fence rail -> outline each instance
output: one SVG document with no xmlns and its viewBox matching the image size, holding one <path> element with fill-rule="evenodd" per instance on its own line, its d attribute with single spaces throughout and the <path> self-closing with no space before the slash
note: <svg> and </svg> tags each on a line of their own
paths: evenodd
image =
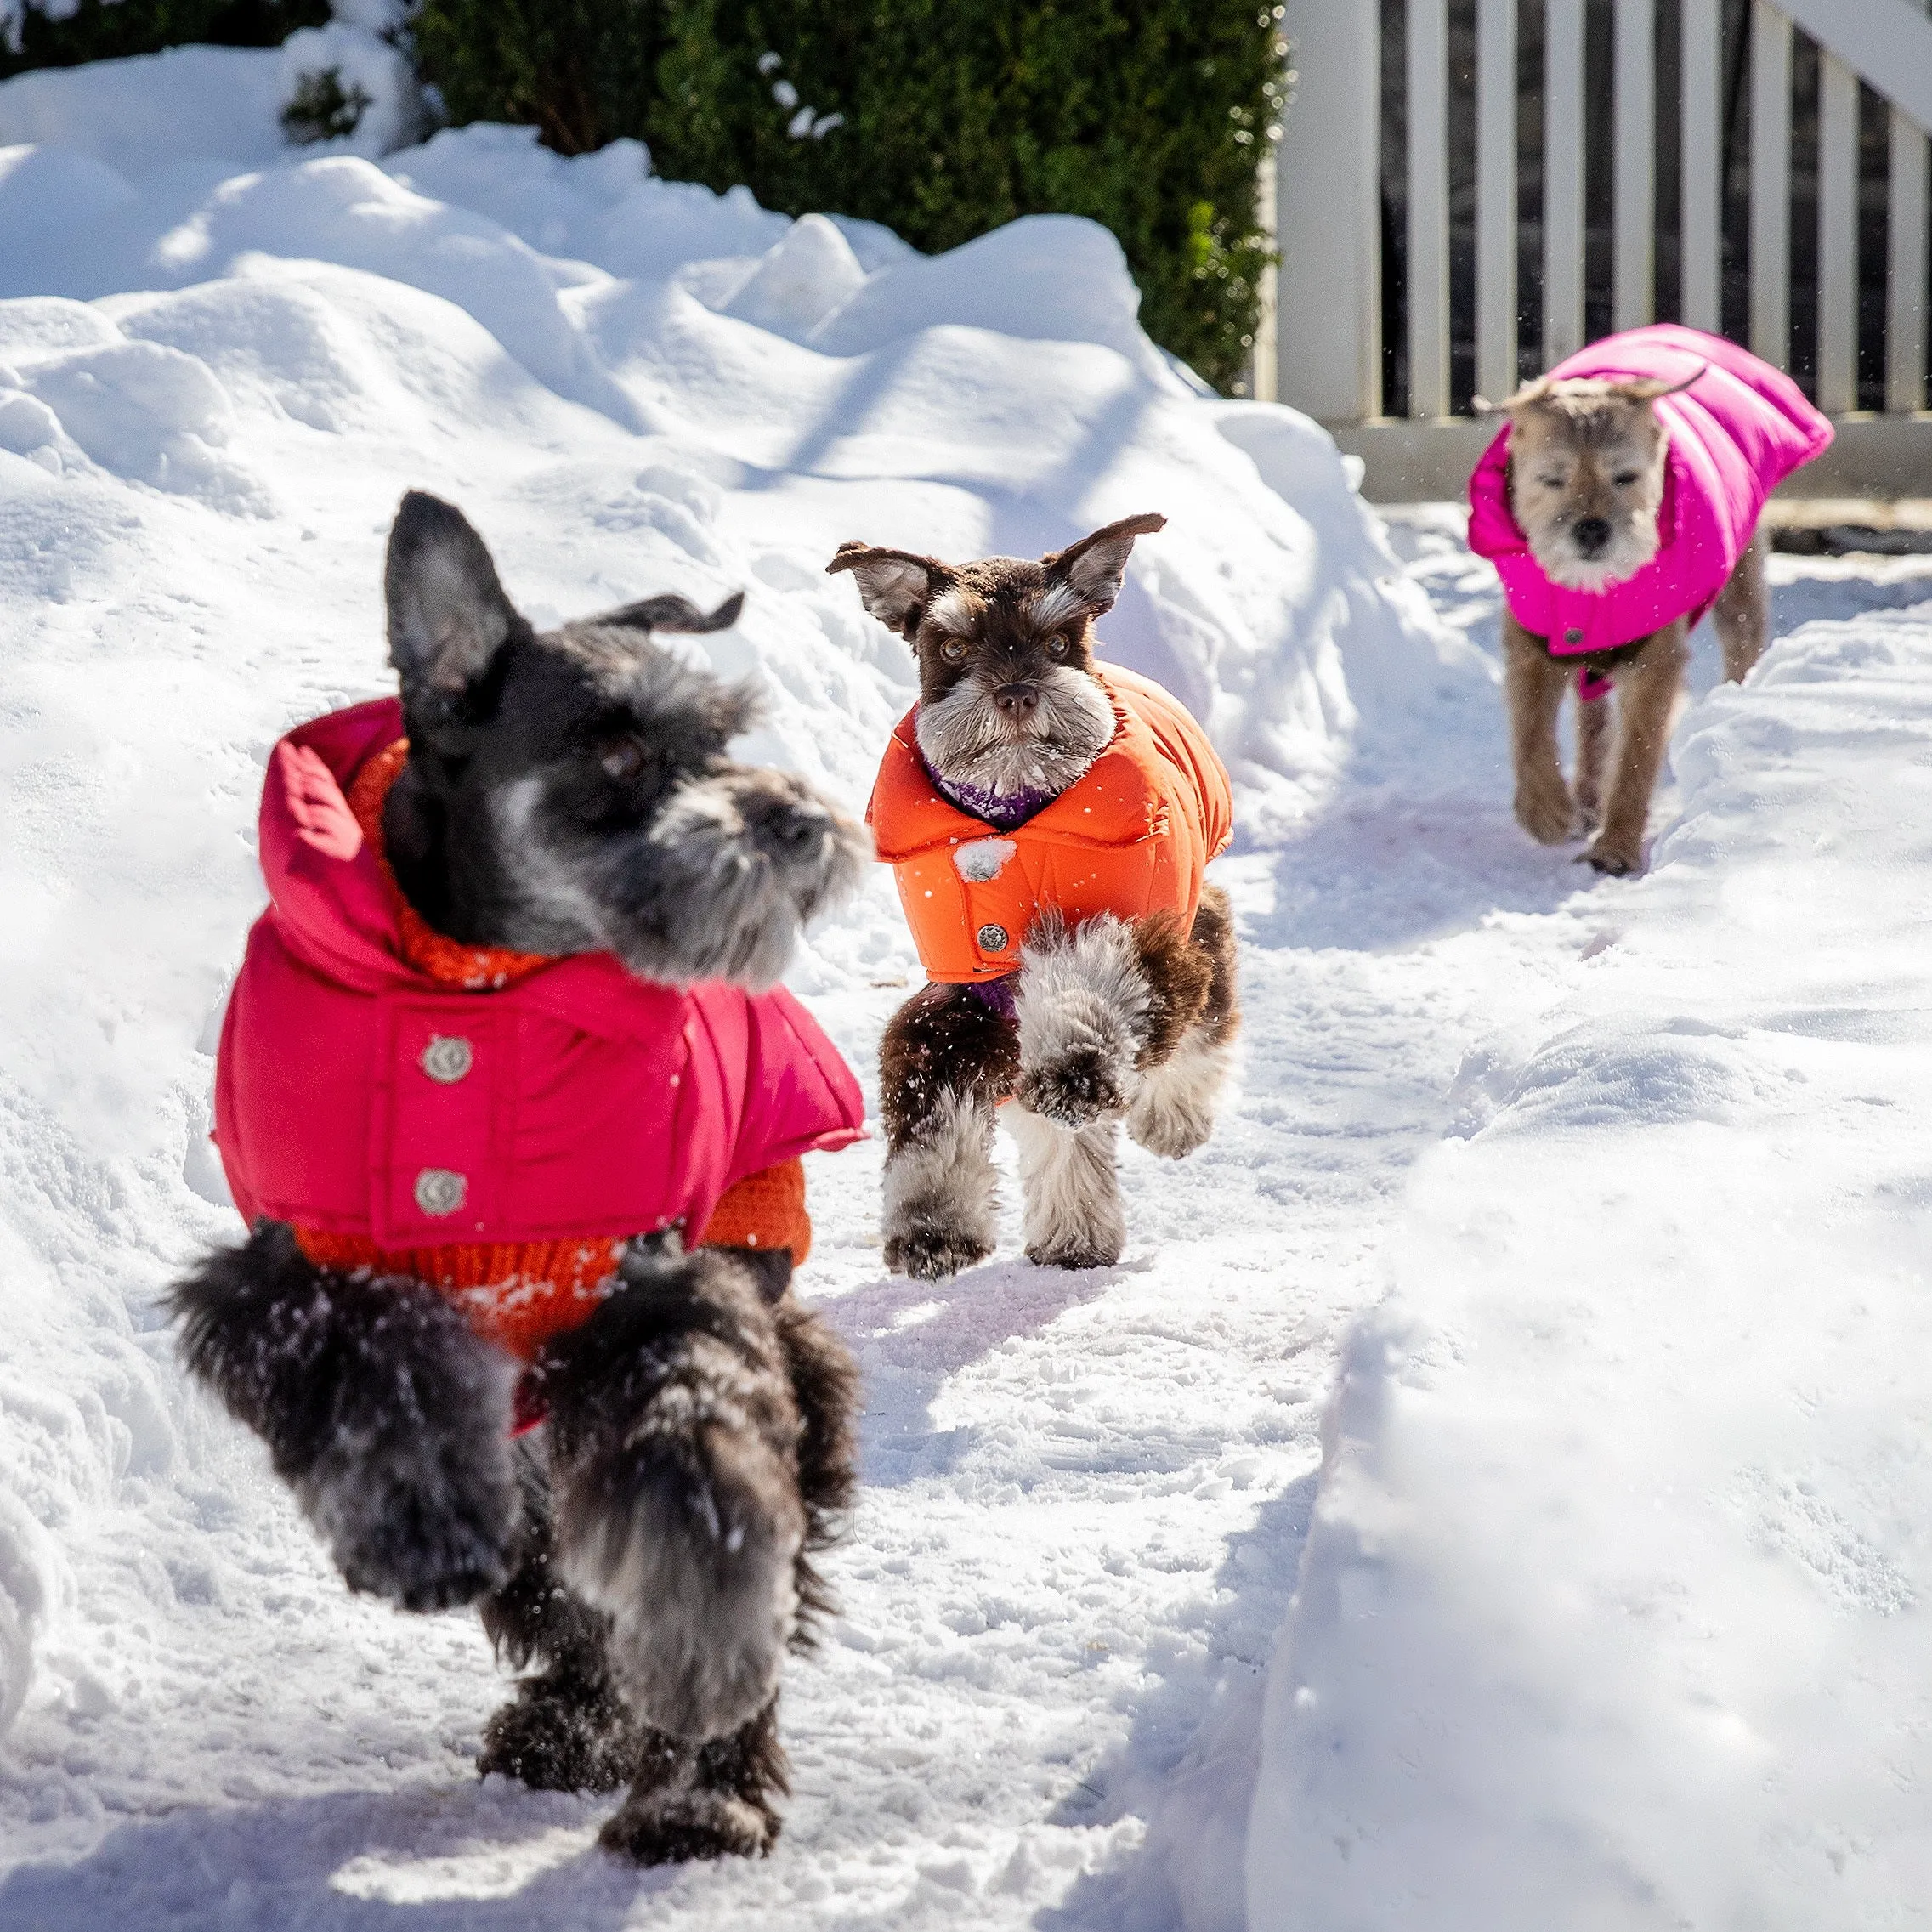
<svg viewBox="0 0 1932 1932">
<path fill-rule="evenodd" d="M 1472 440 L 1470 392 L 1497 398 L 1600 333 L 1669 315 L 1703 328 L 1735 333 L 1769 361 L 1791 369 L 1823 410 L 1861 426 L 1812 483 L 1830 490 L 1932 496 L 1932 417 L 1926 416 L 1932 0 L 1286 0 L 1295 88 L 1275 187 L 1279 247 L 1274 371 L 1257 370 L 1257 386 L 1329 422 L 1369 462 L 1371 495 L 1414 494 L 1433 467 L 1455 473 Z M 1668 201 L 1674 229 L 1659 263 L 1660 210 Z"/>
</svg>

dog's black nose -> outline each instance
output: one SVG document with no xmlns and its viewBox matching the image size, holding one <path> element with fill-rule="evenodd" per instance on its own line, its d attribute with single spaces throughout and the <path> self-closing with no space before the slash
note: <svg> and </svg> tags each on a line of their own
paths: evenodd
<svg viewBox="0 0 1932 1932">
<path fill-rule="evenodd" d="M 1592 558 L 1599 554 L 1606 546 L 1612 532 L 1607 519 L 1598 517 L 1587 517 L 1578 520 L 1573 528 L 1573 539 L 1578 552 L 1586 558 Z"/>
<path fill-rule="evenodd" d="M 1024 683 L 1011 683 L 997 688 L 992 694 L 997 708 L 1007 718 L 1017 721 L 1030 717 L 1040 703 L 1040 693 L 1035 686 Z"/>
</svg>

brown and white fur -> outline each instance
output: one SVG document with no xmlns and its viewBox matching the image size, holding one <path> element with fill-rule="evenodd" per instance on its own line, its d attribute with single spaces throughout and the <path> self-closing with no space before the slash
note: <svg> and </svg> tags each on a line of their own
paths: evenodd
<svg viewBox="0 0 1932 1932">
<path fill-rule="evenodd" d="M 1516 819 L 1539 843 L 1559 844 L 1583 831 L 1595 834 L 1583 857 L 1600 871 L 1619 875 L 1642 869 L 1648 808 L 1680 701 L 1688 654 L 1688 619 L 1683 618 L 1606 654 L 1559 659 L 1504 608 L 1503 634 Z M 1509 474 L 1511 509 L 1542 571 L 1557 584 L 1590 592 L 1632 576 L 1657 554 L 1668 451 L 1667 434 L 1652 405 L 1679 386 L 1656 381 L 1542 378 L 1499 406 L 1510 417 Z M 1755 534 L 1720 592 L 1713 612 L 1727 679 L 1742 682 L 1763 652 L 1770 631 L 1763 532 Z M 1614 723 L 1607 699 L 1579 703 L 1574 787 L 1561 768 L 1555 724 L 1565 693 L 1574 686 L 1579 665 L 1608 678 L 1614 689 Z"/>
<path fill-rule="evenodd" d="M 1208 1139 L 1238 1028 L 1235 935 L 1226 893 L 1208 884 L 1189 931 L 1173 916 L 1092 918 L 1073 929 L 1044 916 L 1023 944 L 1010 1014 L 967 985 L 930 983 L 900 1007 L 881 1040 L 886 1261 L 893 1270 L 933 1280 L 985 1259 L 995 1247 L 996 1194 L 990 1144 L 998 1104 L 1019 1147 L 1027 1255 L 1039 1265 L 1092 1268 L 1117 1261 L 1126 1236 L 1114 1161 L 1118 1127 L 1153 1153 L 1181 1159 Z M 915 735 L 926 762 L 939 780 L 994 798 L 1050 802 L 1080 778 L 1112 738 L 1113 710 L 1094 672 L 1093 622 L 1114 603 L 1135 536 L 1161 529 L 1164 518 L 1146 514 L 1111 524 L 1037 562 L 998 557 L 957 565 L 914 553 L 847 542 L 829 568 L 853 571 L 869 613 L 907 638 L 917 655 L 921 689 Z"/>
</svg>

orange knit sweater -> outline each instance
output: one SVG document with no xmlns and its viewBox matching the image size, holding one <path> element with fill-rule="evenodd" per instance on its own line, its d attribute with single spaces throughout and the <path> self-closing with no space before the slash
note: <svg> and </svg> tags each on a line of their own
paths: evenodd
<svg viewBox="0 0 1932 1932">
<path fill-rule="evenodd" d="M 455 1300 L 479 1335 L 526 1362 L 545 1340 L 586 1320 L 614 1286 L 626 1242 L 608 1239 L 382 1249 L 369 1238 L 297 1227 L 297 1244 L 315 1264 L 335 1270 L 411 1276 L 434 1286 Z M 464 945 L 433 931 L 404 898 L 383 858 L 382 809 L 388 790 L 406 762 L 407 740 L 399 740 L 366 762 L 351 785 L 348 802 L 381 868 L 395 904 L 405 955 L 416 968 L 446 983 L 476 989 L 512 985 L 550 962 L 545 956 Z M 800 1265 L 809 1253 L 811 1237 L 802 1163 L 794 1158 L 740 1180 L 718 1200 L 700 1244 L 786 1248 Z"/>
</svg>

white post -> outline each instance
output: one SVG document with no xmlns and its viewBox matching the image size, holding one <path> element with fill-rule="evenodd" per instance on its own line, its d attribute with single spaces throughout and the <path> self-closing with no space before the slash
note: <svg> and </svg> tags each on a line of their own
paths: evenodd
<svg viewBox="0 0 1932 1932">
<path fill-rule="evenodd" d="M 1411 417 L 1427 419 L 1444 417 L 1449 411 L 1449 288 L 1448 232 L 1448 0 L 1408 0 L 1407 62 L 1408 186 L 1408 310 Z"/>
<path fill-rule="evenodd" d="M 1819 159 L 1817 405 L 1829 415 L 1844 414 L 1856 408 L 1858 147 L 1859 82 L 1856 74 L 1833 54 L 1822 51 Z"/>
<path fill-rule="evenodd" d="M 1752 16 L 1751 299 L 1751 346 L 1754 353 L 1782 370 L 1789 363 L 1789 199 L 1792 21 L 1767 0 L 1754 0 Z"/>
<path fill-rule="evenodd" d="M 1583 347 L 1584 288 L 1584 0 L 1547 0 L 1544 130 L 1544 362 L 1547 370 Z"/>
<path fill-rule="evenodd" d="M 1890 110 L 1889 279 L 1890 288 L 1886 336 L 1886 407 L 1889 411 L 1912 412 L 1926 407 L 1928 193 L 1928 141 L 1925 134 L 1895 107 Z"/>
<path fill-rule="evenodd" d="M 1613 326 L 1620 331 L 1643 326 L 1654 319 L 1655 156 L 1654 0 L 1617 0 L 1615 17 L 1613 247 Z"/>
<path fill-rule="evenodd" d="M 1518 387 L 1517 302 L 1516 0 L 1478 0 L 1476 61 L 1477 112 L 1476 220 L 1477 292 L 1476 388 L 1491 401 L 1500 401 Z"/>
<path fill-rule="evenodd" d="M 1287 0 L 1283 26 L 1297 79 L 1278 160 L 1278 388 L 1280 399 L 1326 422 L 1350 422 L 1381 414 L 1379 152 L 1380 132 L 1380 8 L 1352 0 Z"/>
<path fill-rule="evenodd" d="M 1680 0 L 1682 39 L 1680 227 L 1682 274 L 1682 320 L 1691 326 L 1715 333 L 1721 328 L 1721 220 L 1722 110 L 1720 0 Z"/>
</svg>

